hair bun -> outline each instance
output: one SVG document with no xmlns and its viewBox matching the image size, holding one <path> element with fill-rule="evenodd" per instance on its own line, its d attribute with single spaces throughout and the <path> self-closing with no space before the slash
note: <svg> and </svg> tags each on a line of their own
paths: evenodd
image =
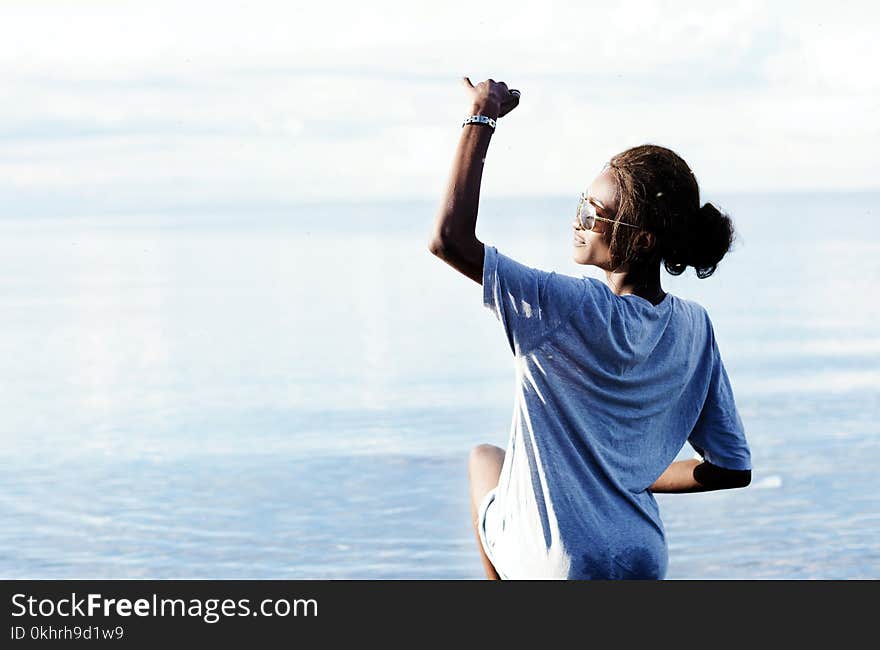
<svg viewBox="0 0 880 650">
<path fill-rule="evenodd" d="M 717 206 L 707 202 L 688 219 L 688 244 L 686 256 L 686 265 L 694 267 L 699 278 L 706 278 L 713 274 L 719 263 L 730 249 L 734 239 L 735 233 L 732 221 L 728 215 L 718 210 Z"/>
</svg>

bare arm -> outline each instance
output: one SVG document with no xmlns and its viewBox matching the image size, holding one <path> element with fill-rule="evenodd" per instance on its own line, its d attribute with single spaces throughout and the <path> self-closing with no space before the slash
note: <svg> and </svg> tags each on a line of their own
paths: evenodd
<svg viewBox="0 0 880 650">
<path fill-rule="evenodd" d="M 478 283 L 482 283 L 484 248 L 475 233 L 483 165 L 493 131 L 487 126 L 470 124 L 464 127 L 461 134 L 445 196 L 437 215 L 429 248 L 432 253 Z"/>
<path fill-rule="evenodd" d="M 436 218 L 428 248 L 435 255 L 478 283 L 482 284 L 484 245 L 477 238 L 475 232 L 483 167 L 493 131 L 488 125 L 470 124 L 463 127 L 445 194 Z M 466 76 L 463 80 L 471 95 L 471 114 L 485 115 L 497 119 L 514 109 L 519 102 L 519 93 L 509 91 L 505 83 L 491 80 L 480 82 L 475 88 Z"/>
<path fill-rule="evenodd" d="M 719 467 L 705 461 L 692 459 L 673 462 L 654 483 L 650 488 L 651 492 L 662 493 L 681 493 L 698 492 L 745 487 L 751 482 L 751 470 L 731 470 Z"/>
</svg>

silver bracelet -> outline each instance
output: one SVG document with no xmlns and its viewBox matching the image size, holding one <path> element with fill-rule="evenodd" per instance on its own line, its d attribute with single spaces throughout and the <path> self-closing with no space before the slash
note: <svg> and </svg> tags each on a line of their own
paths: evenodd
<svg viewBox="0 0 880 650">
<path fill-rule="evenodd" d="M 484 115 L 473 115 L 464 120 L 462 127 L 472 123 L 477 124 L 486 124 L 490 126 L 493 131 L 496 127 L 496 120 Z"/>
</svg>

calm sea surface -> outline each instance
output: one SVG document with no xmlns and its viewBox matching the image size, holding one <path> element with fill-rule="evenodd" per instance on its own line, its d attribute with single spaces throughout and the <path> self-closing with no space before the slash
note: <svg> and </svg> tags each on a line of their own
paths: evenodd
<svg viewBox="0 0 880 650">
<path fill-rule="evenodd" d="M 514 365 L 501 326 L 482 305 L 481 288 L 426 251 L 435 201 L 360 205 L 324 204 L 246 213 L 112 215 L 84 218 L 0 218 L 0 578 L 479 578 L 482 574 L 469 518 L 466 460 L 469 447 L 484 441 L 505 447 L 513 404 Z M 669 578 L 880 578 L 880 246 L 877 193 L 708 196 L 734 217 L 741 239 L 711 279 L 662 276 L 666 290 L 704 304 L 711 316 L 753 452 L 753 483 L 748 489 L 693 495 L 658 495 L 670 548 Z M 571 262 L 570 227 L 577 196 L 568 199 L 482 200 L 478 237 L 524 263 L 577 276 L 603 277 L 600 271 Z"/>
</svg>

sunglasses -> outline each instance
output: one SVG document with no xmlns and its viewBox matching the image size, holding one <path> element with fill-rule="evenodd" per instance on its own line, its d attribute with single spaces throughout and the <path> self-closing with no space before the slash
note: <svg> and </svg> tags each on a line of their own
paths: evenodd
<svg viewBox="0 0 880 650">
<path fill-rule="evenodd" d="M 617 220 L 601 217 L 597 215 L 596 208 L 585 193 L 581 193 L 576 216 L 576 222 L 581 229 L 591 231 L 595 225 L 596 220 L 611 223 L 620 223 L 627 226 L 640 229 L 640 226 L 638 226 Z"/>
</svg>

